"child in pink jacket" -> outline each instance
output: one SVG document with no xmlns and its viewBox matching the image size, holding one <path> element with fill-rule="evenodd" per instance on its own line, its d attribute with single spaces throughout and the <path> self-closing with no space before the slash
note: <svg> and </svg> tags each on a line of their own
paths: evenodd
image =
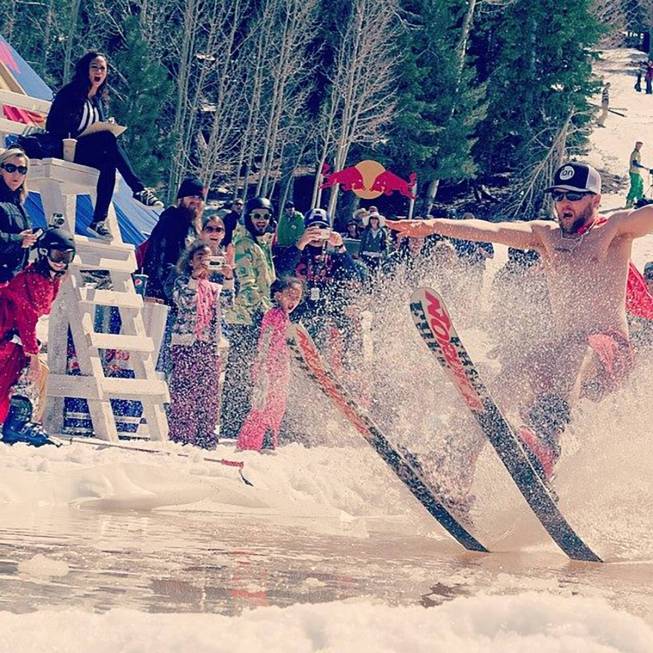
<svg viewBox="0 0 653 653">
<path fill-rule="evenodd" d="M 285 413 L 290 370 L 290 354 L 286 340 L 286 331 L 290 322 L 289 315 L 301 301 L 303 289 L 301 281 L 295 278 L 284 278 L 274 282 L 271 287 L 271 293 L 275 306 L 266 312 L 263 318 L 259 335 L 257 356 L 252 369 L 254 385 L 252 396 L 252 408 L 245 421 L 238 436 L 237 445 L 239 449 L 260 450 L 264 448 L 277 448 L 280 425 Z"/>
</svg>

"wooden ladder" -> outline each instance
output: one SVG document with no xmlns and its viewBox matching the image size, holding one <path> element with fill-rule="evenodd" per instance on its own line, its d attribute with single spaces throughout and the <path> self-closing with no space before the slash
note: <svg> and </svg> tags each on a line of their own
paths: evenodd
<svg viewBox="0 0 653 653">
<path fill-rule="evenodd" d="M 128 399 L 141 401 L 151 440 L 167 440 L 168 427 L 164 404 L 169 401 L 167 384 L 155 371 L 157 347 L 146 331 L 143 318 L 144 300 L 136 292 L 131 278 L 137 267 L 134 246 L 123 244 L 113 204 L 109 208 L 108 223 L 114 237 L 111 243 L 75 235 L 76 255 L 50 315 L 48 337 L 48 365 L 50 369 L 48 384 L 48 402 L 44 420 L 50 433 L 62 433 L 65 397 L 87 399 L 94 435 L 104 440 L 118 441 L 118 433 L 110 399 Z M 65 227 L 73 233 L 76 213 L 76 195 L 82 193 L 94 196 L 97 179 L 97 170 L 57 159 L 31 161 L 30 186 L 40 194 L 47 220 L 56 212 L 64 215 Z M 119 350 L 128 352 L 130 365 L 135 378 L 112 378 L 105 375 L 102 362 L 103 350 Z M 98 306 L 116 308 L 119 312 L 122 326 L 119 334 L 95 332 L 95 313 Z M 104 271 L 110 278 L 110 290 L 103 290 L 86 286 L 81 271 Z M 78 377 L 66 374 L 68 333 L 70 329 L 81 373 Z"/>
</svg>

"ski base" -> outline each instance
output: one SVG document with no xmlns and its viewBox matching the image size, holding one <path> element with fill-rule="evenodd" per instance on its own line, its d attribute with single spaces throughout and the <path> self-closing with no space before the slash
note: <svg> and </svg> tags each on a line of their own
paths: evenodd
<svg viewBox="0 0 653 653">
<path fill-rule="evenodd" d="M 380 429 L 358 405 L 332 371 L 322 356 L 304 326 L 291 324 L 287 333 L 287 341 L 296 360 L 301 367 L 342 414 L 374 449 L 430 514 L 465 548 L 471 551 L 489 552 L 448 510 L 438 498 L 435 493 L 403 456 L 390 442 Z"/>
<path fill-rule="evenodd" d="M 560 511 L 554 498 L 529 461 L 518 439 L 484 385 L 474 364 L 457 334 L 444 302 L 437 292 L 429 288 L 419 288 L 412 294 L 410 306 L 412 315 L 418 331 L 437 360 L 453 382 L 533 512 L 557 545 L 572 559 L 586 561 L 601 562 L 600 558 L 591 550 L 575 532 Z"/>
</svg>

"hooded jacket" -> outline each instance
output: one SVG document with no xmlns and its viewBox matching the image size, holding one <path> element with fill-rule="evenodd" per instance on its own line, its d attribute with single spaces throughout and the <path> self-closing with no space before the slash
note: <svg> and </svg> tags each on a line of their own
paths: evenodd
<svg viewBox="0 0 653 653">
<path fill-rule="evenodd" d="M 234 307 L 226 313 L 226 321 L 231 324 L 238 324 L 251 325 L 257 317 L 271 308 L 270 288 L 275 278 L 275 270 L 272 258 L 270 244 L 266 237 L 255 239 L 249 231 L 242 225 L 237 225 L 233 235 L 233 242 L 235 253 L 235 272 L 239 285 L 239 290 L 234 302 Z"/>
</svg>

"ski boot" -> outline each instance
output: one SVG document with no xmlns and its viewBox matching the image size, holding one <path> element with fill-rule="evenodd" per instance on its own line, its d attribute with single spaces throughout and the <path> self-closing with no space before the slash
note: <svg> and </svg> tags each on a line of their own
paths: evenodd
<svg viewBox="0 0 653 653">
<path fill-rule="evenodd" d="M 18 442 L 22 442 L 37 447 L 49 444 L 57 446 L 57 443 L 50 439 L 45 430 L 39 425 L 31 421 L 32 415 L 32 404 L 26 397 L 20 396 L 14 396 L 11 400 L 8 414 L 2 428 L 2 442 L 6 444 L 12 445 Z"/>
<path fill-rule="evenodd" d="M 531 426 L 523 426 L 518 429 L 517 434 L 529 460 L 542 480 L 549 489 L 554 476 L 554 467 L 560 457 L 561 451 L 559 440 L 560 436 L 570 420 L 570 407 L 565 400 L 556 395 L 544 395 L 539 397 L 528 413 L 528 418 Z"/>
</svg>

